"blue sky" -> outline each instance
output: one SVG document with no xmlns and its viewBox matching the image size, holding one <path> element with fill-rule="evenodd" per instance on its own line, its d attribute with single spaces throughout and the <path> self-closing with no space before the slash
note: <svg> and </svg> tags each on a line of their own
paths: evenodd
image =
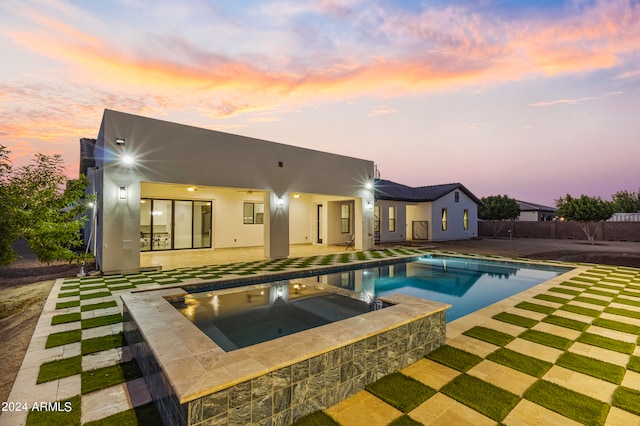
<svg viewBox="0 0 640 426">
<path fill-rule="evenodd" d="M 63 154 L 70 176 L 77 172 L 79 137 L 95 137 L 105 108 L 373 160 L 385 178 L 416 186 L 460 181 L 479 197 L 498 194 L 549 205 L 565 193 L 595 195 L 608 199 L 617 190 L 638 191 L 640 184 L 637 162 L 640 157 L 640 3 L 628 0 L 594 1 L 359 1 L 169 1 L 119 0 L 115 1 L 11 0 L 0 3 L 0 52 L 5 59 L 0 70 L 0 142 L 11 150 L 14 164 L 24 164 L 37 152 Z"/>
</svg>

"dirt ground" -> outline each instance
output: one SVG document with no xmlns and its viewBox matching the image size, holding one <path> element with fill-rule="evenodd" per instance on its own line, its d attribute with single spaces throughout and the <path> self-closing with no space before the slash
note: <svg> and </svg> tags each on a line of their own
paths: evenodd
<svg viewBox="0 0 640 426">
<path fill-rule="evenodd" d="M 21 258 L 10 267 L 0 267 L 0 343 L 0 359 L 2 363 L 0 374 L 0 401 L 6 401 L 23 359 L 43 307 L 56 278 L 74 276 L 80 271 L 77 265 L 62 264 L 44 265 L 31 253 L 24 241 L 15 246 Z M 585 241 L 567 240 L 524 239 L 479 239 L 470 240 L 432 243 L 439 249 L 466 253 L 491 254 L 512 257 L 525 257 L 535 259 L 548 259 L 577 262 L 603 263 L 622 266 L 640 267 L 640 243 L 622 242 L 598 242 L 594 246 Z"/>
</svg>

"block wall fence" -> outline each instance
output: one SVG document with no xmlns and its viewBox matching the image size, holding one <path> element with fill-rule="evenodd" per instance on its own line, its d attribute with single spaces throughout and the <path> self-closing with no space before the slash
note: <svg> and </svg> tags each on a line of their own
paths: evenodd
<svg viewBox="0 0 640 426">
<path fill-rule="evenodd" d="M 504 225 L 497 236 L 501 238 L 509 238 L 510 235 L 515 238 L 536 238 L 563 239 L 586 240 L 586 236 L 577 222 L 563 222 L 505 221 Z M 595 239 L 597 241 L 619 241 L 640 242 L 640 222 L 601 222 L 597 224 Z M 481 237 L 493 237 L 493 233 L 490 221 L 478 221 L 478 235 Z"/>
</svg>

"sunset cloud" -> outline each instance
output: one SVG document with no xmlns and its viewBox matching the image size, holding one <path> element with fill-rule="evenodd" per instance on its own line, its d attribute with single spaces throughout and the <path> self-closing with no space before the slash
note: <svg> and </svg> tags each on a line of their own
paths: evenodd
<svg viewBox="0 0 640 426">
<path fill-rule="evenodd" d="M 530 134 L 532 148 L 543 142 L 560 146 L 599 135 L 593 126 L 616 119 L 623 123 L 606 125 L 606 132 L 619 131 L 637 120 L 627 117 L 638 100 L 637 82 L 640 75 L 640 3 L 631 0 L 535 2 L 418 2 L 261 0 L 247 6 L 242 2 L 149 2 L 145 0 L 95 3 L 63 0 L 25 0 L 0 3 L 0 50 L 7 59 L 0 70 L 0 135 L 19 162 L 39 151 L 62 150 L 67 161 L 77 162 L 77 138 L 95 137 L 103 110 L 107 108 L 214 129 L 261 133 L 252 135 L 314 146 L 324 131 L 344 132 L 348 140 L 362 140 L 350 132 L 366 132 L 371 138 L 383 138 L 386 130 L 368 130 L 376 124 L 404 125 L 385 134 L 397 134 L 415 150 L 426 150 L 425 135 L 440 149 L 447 144 L 464 146 L 475 155 L 486 145 L 516 146 L 523 133 Z M 568 113 L 560 105 L 581 105 L 581 115 Z M 556 119 L 563 131 L 543 133 Z M 456 168 L 439 170 L 443 177 L 452 170 L 464 171 L 464 164 L 456 163 Z M 512 126 L 486 126 L 493 122 L 526 123 Z M 338 149 L 351 149 L 332 134 Z M 367 153 L 375 155 L 373 142 L 367 144 Z M 394 120 L 367 119 L 392 115 Z M 352 113 L 365 122 L 345 116 Z M 348 156 L 363 152 L 355 148 Z M 381 151 L 386 162 L 392 157 Z M 309 129 L 316 122 L 320 129 Z"/>
</svg>

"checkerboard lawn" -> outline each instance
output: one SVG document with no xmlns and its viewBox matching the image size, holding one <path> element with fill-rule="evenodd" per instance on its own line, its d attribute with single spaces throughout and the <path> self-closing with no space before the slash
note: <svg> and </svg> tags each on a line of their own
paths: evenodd
<svg viewBox="0 0 640 426">
<path fill-rule="evenodd" d="M 464 331 L 461 336 L 449 340 L 448 344 L 428 354 L 427 359 L 385 377 L 366 387 L 366 391 L 378 398 L 375 403 L 363 396 L 358 399 L 376 405 L 376 413 L 381 413 L 380 400 L 389 405 L 389 424 L 449 423 L 464 418 L 467 422 L 481 424 L 526 423 L 531 414 L 545 412 L 560 423 L 572 420 L 586 425 L 623 424 L 640 424 L 640 302 L 640 269 L 591 265 L 590 269 L 493 317 Z M 344 419 L 367 414 L 367 405 L 345 402 L 343 407 L 328 407 L 320 424 L 334 424 Z"/>
</svg>

